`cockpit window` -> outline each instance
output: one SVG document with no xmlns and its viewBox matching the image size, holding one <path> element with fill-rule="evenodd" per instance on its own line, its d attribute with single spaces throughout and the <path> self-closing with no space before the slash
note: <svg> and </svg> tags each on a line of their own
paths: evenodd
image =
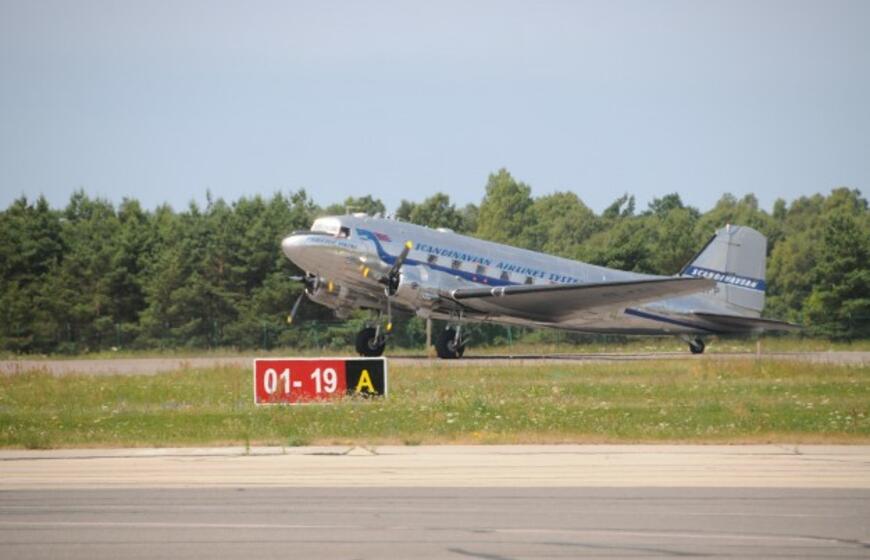
<svg viewBox="0 0 870 560">
<path fill-rule="evenodd" d="M 330 235 L 338 236 L 341 230 L 341 223 L 334 218 L 317 218 L 311 226 L 311 231 L 318 233 L 323 233 Z"/>
<path fill-rule="evenodd" d="M 325 218 L 320 218 L 314 221 L 311 227 L 311 232 L 326 234 L 337 237 L 348 237 L 350 233 L 349 228 L 343 227 L 338 219 L 331 217 L 327 217 Z"/>
</svg>

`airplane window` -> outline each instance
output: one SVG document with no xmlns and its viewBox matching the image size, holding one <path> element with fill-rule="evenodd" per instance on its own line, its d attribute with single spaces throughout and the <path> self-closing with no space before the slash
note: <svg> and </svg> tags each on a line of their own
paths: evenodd
<svg viewBox="0 0 870 560">
<path fill-rule="evenodd" d="M 350 235 L 350 229 L 347 227 L 341 227 L 338 236 L 340 238 L 348 238 Z"/>
<path fill-rule="evenodd" d="M 340 232 L 340 223 L 333 218 L 322 218 L 314 221 L 311 227 L 311 232 L 322 233 L 338 236 Z"/>
<path fill-rule="evenodd" d="M 428 264 L 432 265 L 437 263 L 437 259 L 438 259 L 437 255 L 431 254 L 430 254 L 427 259 Z"/>
<path fill-rule="evenodd" d="M 460 269 L 461 267 L 462 262 L 459 260 L 453 260 L 451 265 L 453 269 Z"/>
<path fill-rule="evenodd" d="M 528 275 L 525 279 L 525 284 L 530 285 L 534 283 L 534 281 L 533 277 L 529 276 Z"/>
<path fill-rule="evenodd" d="M 476 274 L 479 276 L 485 276 L 486 274 L 486 267 L 483 265 L 478 265 L 476 269 Z"/>
<path fill-rule="evenodd" d="M 504 281 L 509 281 L 509 274 L 507 271 L 503 271 L 500 276 L 500 279 Z"/>
</svg>

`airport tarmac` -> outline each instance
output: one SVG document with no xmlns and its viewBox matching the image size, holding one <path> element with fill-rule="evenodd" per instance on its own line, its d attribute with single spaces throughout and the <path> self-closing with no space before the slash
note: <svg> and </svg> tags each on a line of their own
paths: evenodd
<svg viewBox="0 0 870 560">
<path fill-rule="evenodd" d="M 297 447 L 134 449 L 0 450 L 0 490 L 140 488 L 255 487 L 620 487 L 839 488 L 870 489 L 870 446 L 780 445 L 447 445 L 443 446 Z"/>
<path fill-rule="evenodd" d="M 868 558 L 868 521 L 870 514 L 870 492 L 852 490 L 671 488 L 665 489 L 633 488 L 419 488 L 360 488 L 354 489 L 316 488 L 41 491 L 0 492 L 0 557 L 24 559 L 65 558 L 78 560 L 160 558 L 257 559 L 280 558 L 360 559 L 409 558 L 475 559 L 712 557 L 717 558 Z"/>
<path fill-rule="evenodd" d="M 603 557 L 618 558 L 693 556 L 757 558 L 791 557 L 866 558 L 870 549 L 870 446 L 775 446 L 563 445 L 559 446 L 468 446 L 155 449 L 11 450 L 0 451 L 0 556 L 20 558 L 273 558 L 479 558 L 490 559 Z"/>
<path fill-rule="evenodd" d="M 440 367 L 517 365 L 574 364 L 590 364 L 658 360 L 785 360 L 809 363 L 846 364 L 870 364 L 870 352 L 828 351 L 824 352 L 724 352 L 696 355 L 686 352 L 604 353 L 533 355 L 469 355 L 460 360 L 441 360 L 420 356 L 389 356 L 390 364 L 420 366 L 436 365 Z M 250 368 L 256 355 L 231 357 L 142 358 L 44 360 L 40 359 L 0 360 L 0 374 L 12 374 L 30 371 L 43 371 L 56 375 L 80 373 L 95 375 L 149 375 L 185 369 L 195 369 L 221 367 Z"/>
</svg>

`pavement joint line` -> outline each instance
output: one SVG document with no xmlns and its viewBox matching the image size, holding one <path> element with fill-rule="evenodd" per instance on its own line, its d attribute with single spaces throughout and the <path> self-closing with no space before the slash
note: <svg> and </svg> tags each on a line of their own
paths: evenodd
<svg viewBox="0 0 870 560">
<path fill-rule="evenodd" d="M 184 458 L 249 457 L 272 457 L 286 455 L 330 456 L 345 456 L 353 447 L 340 446 L 334 451 L 319 451 L 321 447 L 312 447 L 310 451 L 294 452 L 288 453 L 286 448 L 253 448 L 247 451 L 233 447 L 223 448 L 211 448 L 202 453 L 194 450 L 203 448 L 190 448 L 190 452 L 185 452 L 185 448 L 141 448 L 127 449 L 128 453 L 106 453 L 107 449 L 102 449 L 93 454 L 80 454 L 83 450 L 74 448 L 53 450 L 20 450 L 14 451 L 0 450 L 0 462 L 27 461 L 80 460 L 115 459 L 161 459 Z M 11 452 L 12 456 L 3 456 Z"/>
<path fill-rule="evenodd" d="M 864 445 L 808 445 L 801 449 L 796 446 L 775 444 L 723 445 L 686 444 L 566 444 L 532 445 L 446 445 L 408 446 L 395 445 L 375 446 L 313 446 L 285 447 L 273 446 L 244 448 L 240 447 L 110 448 L 83 449 L 79 448 L 65 448 L 50 450 L 0 450 L 0 462 L 25 460 L 167 458 L 252 457 L 271 457 L 283 455 L 320 457 L 339 456 L 374 456 L 389 457 L 435 455 L 440 456 L 494 456 L 503 457 L 596 456 L 611 457 L 664 454 L 683 457 L 701 457 L 710 455 L 772 457 L 802 457 L 803 461 L 824 462 L 843 462 L 844 451 L 854 451 L 845 456 L 864 455 L 870 446 Z"/>
</svg>

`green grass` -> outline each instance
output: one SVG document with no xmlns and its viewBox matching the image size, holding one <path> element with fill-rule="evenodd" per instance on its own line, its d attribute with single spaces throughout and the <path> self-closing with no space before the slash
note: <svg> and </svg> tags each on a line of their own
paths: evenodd
<svg viewBox="0 0 870 560">
<path fill-rule="evenodd" d="M 391 395 L 386 399 L 370 401 L 350 400 L 329 405 L 256 407 L 252 404 L 251 371 L 229 368 L 187 371 L 151 376 L 98 377 L 82 375 L 55 377 L 40 372 L 0 376 L 0 446 L 36 448 L 104 446 L 273 445 L 343 444 L 518 443 L 688 442 L 707 443 L 767 442 L 812 443 L 870 443 L 870 366 L 836 366 L 767 361 L 675 361 L 488 367 L 469 365 L 451 367 L 394 365 L 390 370 Z"/>
</svg>

